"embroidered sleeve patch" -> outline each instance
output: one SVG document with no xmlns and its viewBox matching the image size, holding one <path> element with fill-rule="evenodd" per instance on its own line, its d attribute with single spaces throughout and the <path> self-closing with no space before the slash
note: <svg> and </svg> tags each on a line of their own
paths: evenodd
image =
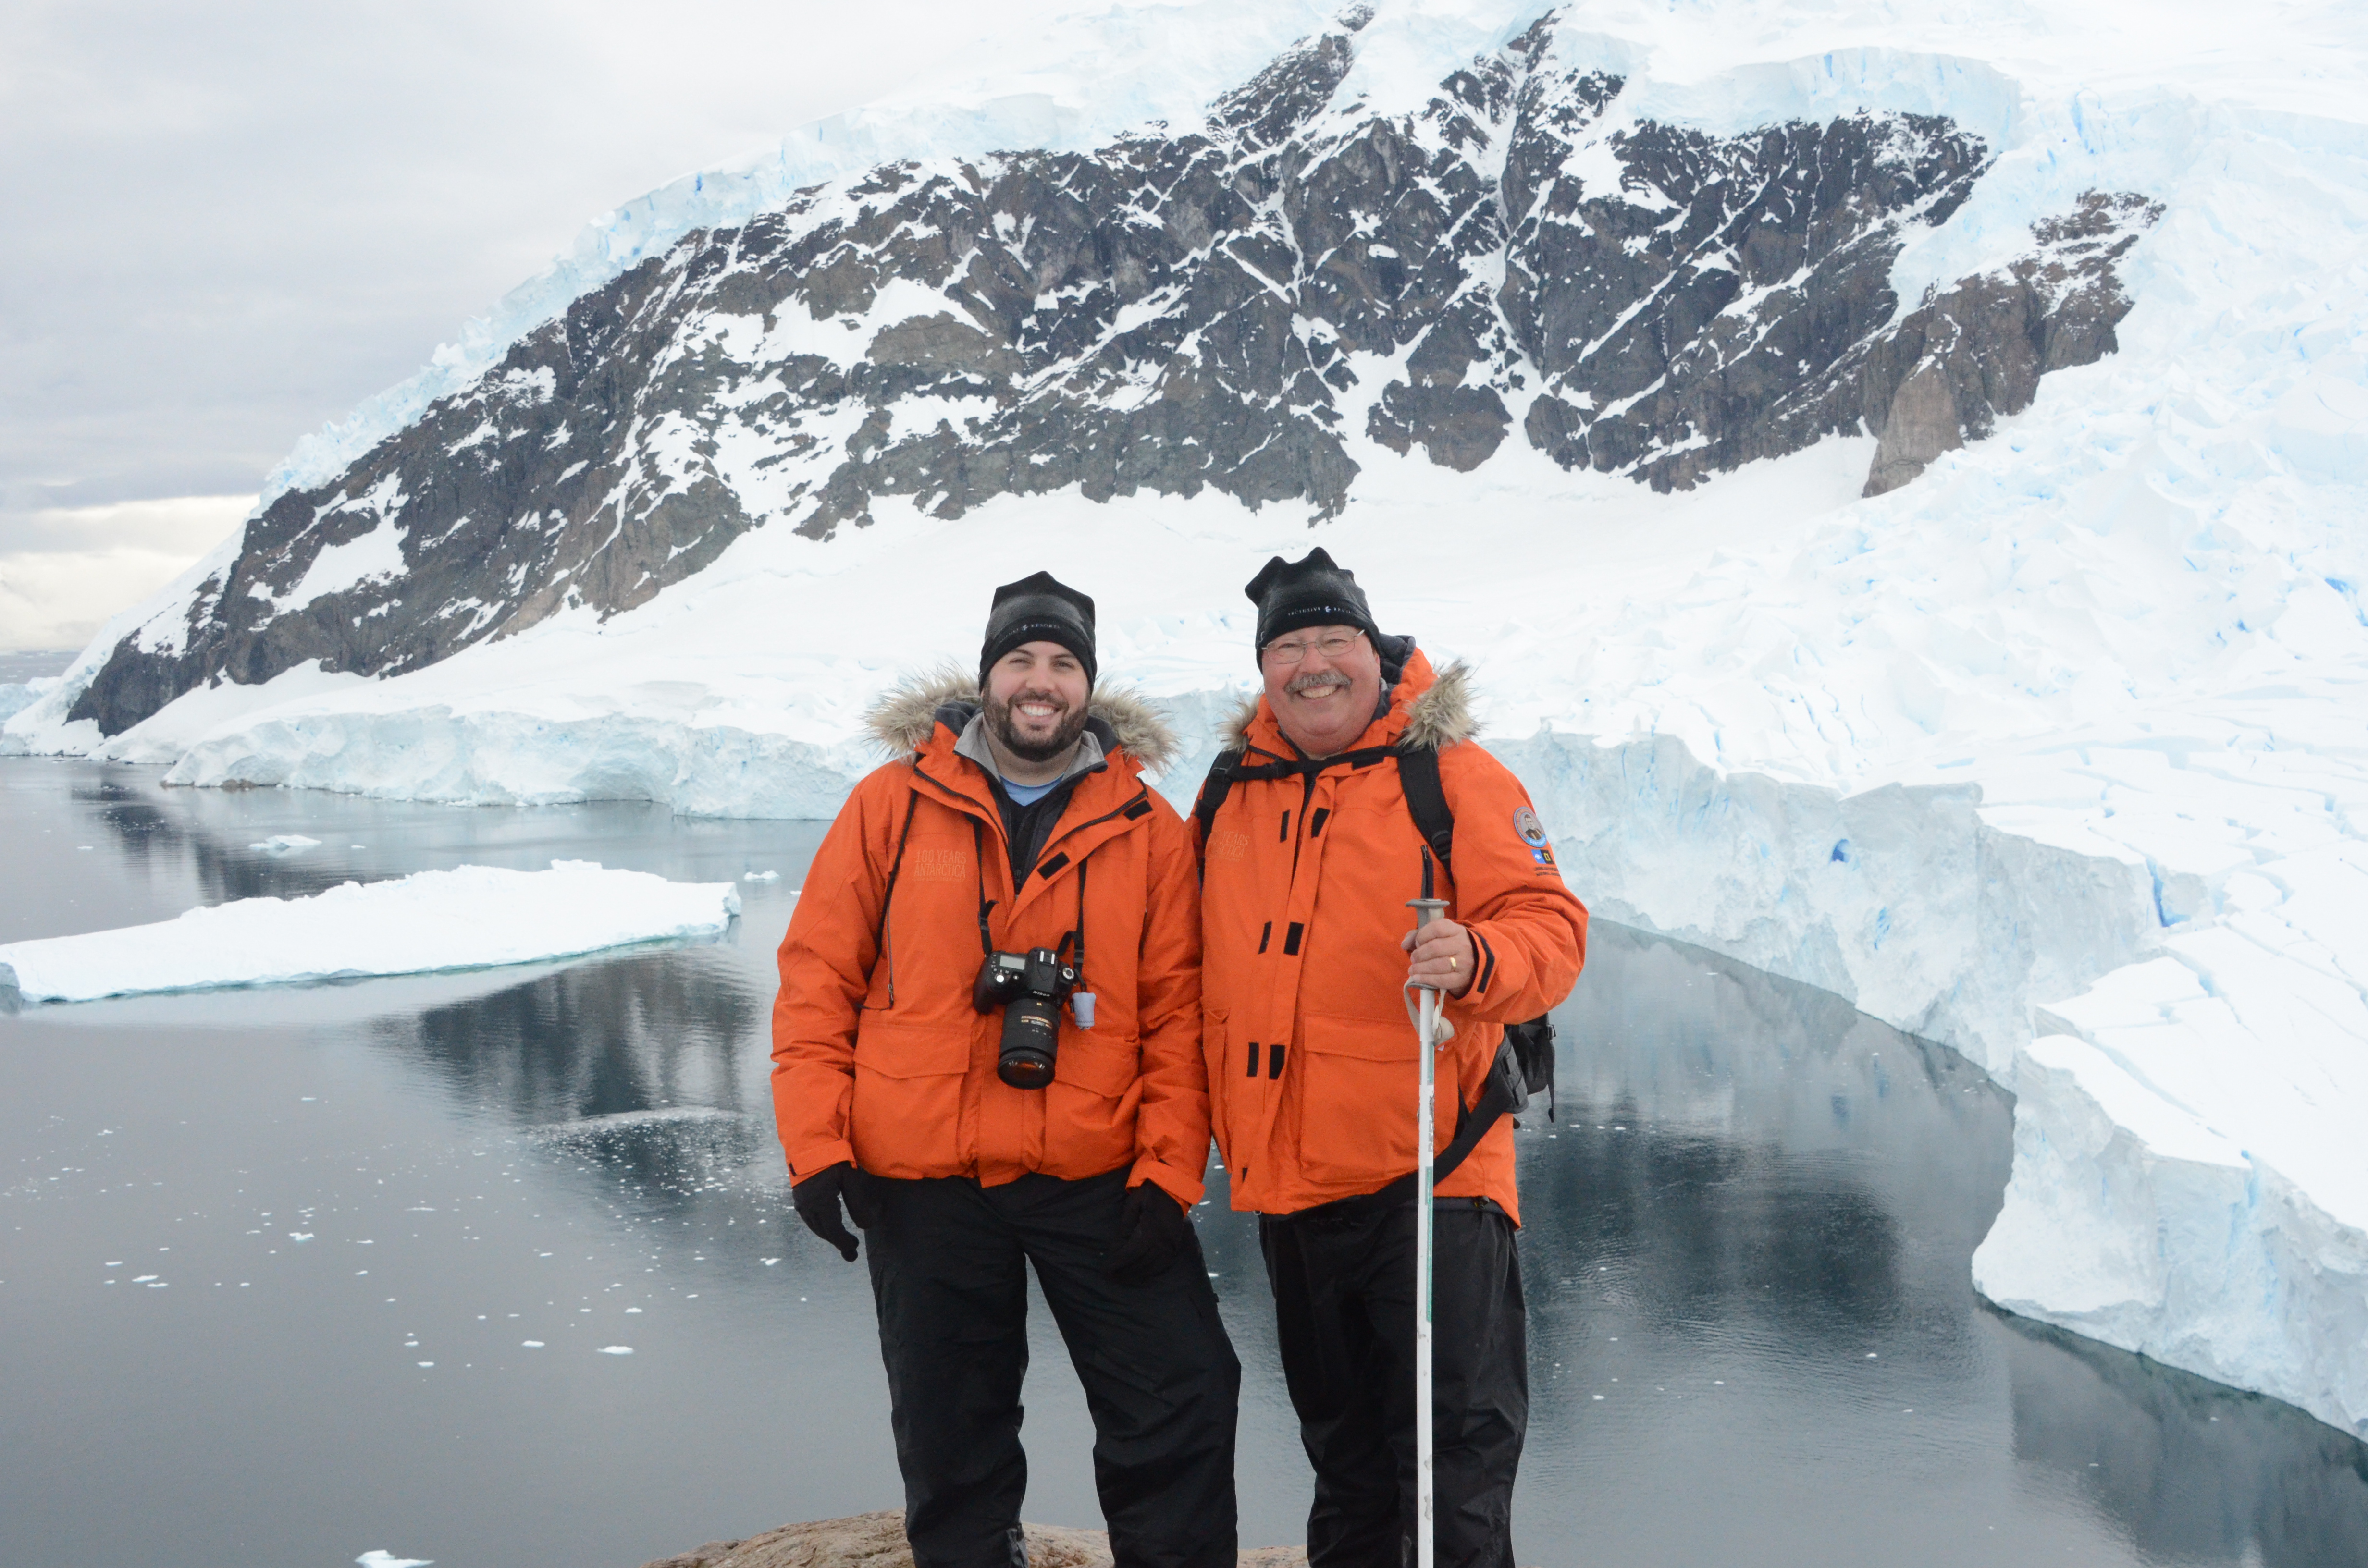
<svg viewBox="0 0 2368 1568">
<path fill-rule="evenodd" d="M 1513 813 L 1513 824 L 1516 833 L 1528 849 L 1535 867 L 1541 871 L 1554 868 L 1555 862 L 1547 835 L 1535 812 L 1531 807 L 1524 805 Z"/>
</svg>

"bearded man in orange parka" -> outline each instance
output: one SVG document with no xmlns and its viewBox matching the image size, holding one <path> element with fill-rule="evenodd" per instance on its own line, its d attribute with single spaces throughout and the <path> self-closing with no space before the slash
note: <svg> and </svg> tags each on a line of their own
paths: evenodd
<svg viewBox="0 0 2368 1568">
<path fill-rule="evenodd" d="M 840 1206 L 864 1231 L 912 1546 L 919 1568 L 1010 1568 L 1024 1563 L 1019 1394 L 1027 1361 L 1025 1269 L 1031 1264 L 1084 1386 L 1096 1429 L 1095 1476 L 1118 1568 L 1235 1568 L 1237 1529 L 1233 1471 L 1239 1369 L 1222 1326 L 1189 1209 L 1200 1201 L 1211 1133 L 1200 1034 L 1197 874 L 1186 827 L 1140 775 L 1167 762 L 1174 743 L 1149 708 L 1125 692 L 1095 692 L 1094 601 L 1042 572 L 996 590 L 976 682 L 956 674 L 904 687 L 872 710 L 873 733 L 897 758 L 860 783 L 819 848 L 780 951 L 772 1085 L 799 1217 L 851 1262 L 859 1252 Z"/>
<path fill-rule="evenodd" d="M 1454 1035 L 1439 1053 L 1435 1148 L 1445 1149 L 1481 1099 L 1508 1025 L 1539 1017 L 1566 997 L 1583 964 L 1588 912 L 1565 888 L 1524 788 L 1474 740 L 1462 665 L 1436 672 L 1410 638 L 1382 634 L 1353 576 L 1319 548 L 1296 563 L 1275 557 L 1249 585 L 1264 692 L 1241 716 L 1201 797 L 1204 1046 L 1217 1139 L 1236 1209 L 1256 1211 L 1278 1316 L 1278 1347 L 1316 1482 L 1307 1536 L 1311 1568 L 1396 1568 L 1414 1560 L 1414 1187 L 1419 1047 L 1401 994 L 1409 982 L 1438 988 Z M 1512 1124 L 1500 1117 L 1435 1189 L 1435 1537 L 1440 1568 L 1511 1568 L 1510 1498 L 1529 1409 Z M 1451 914 L 1411 933 L 1408 904 L 1423 889 L 1424 846 L 1403 778 L 1432 766 L 1452 821 L 1452 858 L 1438 885 Z"/>
</svg>

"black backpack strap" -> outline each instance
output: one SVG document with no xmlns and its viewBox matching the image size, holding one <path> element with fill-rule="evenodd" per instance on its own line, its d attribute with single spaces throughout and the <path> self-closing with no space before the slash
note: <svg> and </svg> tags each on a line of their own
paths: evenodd
<svg viewBox="0 0 2368 1568">
<path fill-rule="evenodd" d="M 1434 1156 L 1433 1184 L 1444 1180 L 1465 1159 L 1502 1117 L 1524 1109 L 1528 1100 L 1527 1085 L 1508 1031 L 1493 1062 L 1477 1104 L 1459 1110 L 1457 1129 L 1451 1142 Z"/>
<path fill-rule="evenodd" d="M 1395 752 L 1404 797 L 1417 829 L 1441 867 L 1452 874 L 1453 818 L 1442 789 L 1437 749 L 1428 746 L 1401 748 Z"/>
<path fill-rule="evenodd" d="M 1197 795 L 1192 812 L 1199 828 L 1201 843 L 1205 846 L 1216 813 L 1227 798 L 1244 754 L 1240 747 L 1221 751 L 1212 763 Z"/>
</svg>

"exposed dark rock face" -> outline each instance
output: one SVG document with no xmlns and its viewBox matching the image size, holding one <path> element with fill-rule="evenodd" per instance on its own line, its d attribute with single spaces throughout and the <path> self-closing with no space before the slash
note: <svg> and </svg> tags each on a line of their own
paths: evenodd
<svg viewBox="0 0 2368 1568">
<path fill-rule="evenodd" d="M 1331 518 L 1348 503 L 1363 441 L 1468 472 L 1522 441 L 1555 460 L 1672 489 L 1841 431 L 1882 437 L 1868 491 L 1888 490 L 2030 401 L 2040 374 L 2108 353 L 2125 301 L 2112 267 L 2156 210 L 2135 198 L 2100 196 L 2037 232 L 2030 256 L 1900 310 L 1888 275 L 1909 234 L 1954 212 L 1983 175 L 1988 150 L 1944 119 L 1872 113 L 1719 138 L 1622 114 L 1621 79 L 1556 63 L 1554 18 L 1448 78 L 1423 110 L 1390 118 L 1340 97 L 1362 21 L 1354 14 L 1220 101 L 1196 130 L 1147 129 L 1088 154 L 1032 152 L 885 167 L 810 190 L 736 228 L 699 232 L 588 295 L 327 485 L 279 496 L 170 634 L 128 638 L 72 711 L 114 734 L 205 680 L 262 681 L 312 659 L 333 670 L 397 674 L 575 607 L 608 616 L 707 567 L 747 528 L 776 518 L 823 540 L 894 496 L 950 517 L 1001 494 L 1222 494 Z"/>
<path fill-rule="evenodd" d="M 2040 376 L 2055 369 L 2095 362 L 2117 347 L 2113 328 L 2131 307 L 2112 266 L 2162 214 L 2162 206 L 2140 197 L 2090 192 L 2073 214 L 2034 225 L 2035 251 L 1998 272 L 1964 278 L 1947 292 L 1933 292 L 1892 332 L 1867 346 L 1856 396 L 1867 429 L 1881 438 L 1863 494 L 1876 495 L 1907 484 L 1939 455 L 1990 434 L 1998 416 L 2017 414 L 2034 399 Z"/>
</svg>

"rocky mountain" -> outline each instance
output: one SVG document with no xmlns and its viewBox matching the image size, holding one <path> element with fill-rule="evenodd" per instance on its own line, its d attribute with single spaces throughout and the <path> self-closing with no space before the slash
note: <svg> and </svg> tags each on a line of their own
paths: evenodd
<svg viewBox="0 0 2368 1568">
<path fill-rule="evenodd" d="M 2034 225 L 2021 258 L 1906 303 L 1890 288 L 1891 266 L 1916 230 L 1946 222 L 1987 174 L 1994 152 L 1947 118 L 1869 112 L 1719 137 L 1627 112 L 1621 77 L 1557 61 L 1554 17 L 1448 77 L 1417 113 L 1378 114 L 1348 85 L 1366 14 L 1355 12 L 1217 101 L 1199 126 L 1149 125 L 1088 153 L 1041 152 L 888 165 L 811 189 L 737 227 L 701 230 L 586 295 L 328 483 L 279 494 L 180 613 L 127 636 L 68 715 L 115 735 L 201 683 L 259 683 L 303 663 L 370 675 L 416 669 L 575 606 L 614 614 L 702 570 L 748 528 L 779 519 L 822 541 L 897 496 L 951 517 L 1001 494 L 1219 494 L 1326 520 L 1342 513 L 1372 444 L 1470 472 L 1521 443 L 1555 461 L 1668 490 L 1844 432 L 1880 437 L 1865 489 L 1886 492 L 2031 402 L 2042 375 L 2105 356 L 2130 302 L 2113 265 L 2161 210 L 2141 197 L 2099 191 Z"/>
</svg>

